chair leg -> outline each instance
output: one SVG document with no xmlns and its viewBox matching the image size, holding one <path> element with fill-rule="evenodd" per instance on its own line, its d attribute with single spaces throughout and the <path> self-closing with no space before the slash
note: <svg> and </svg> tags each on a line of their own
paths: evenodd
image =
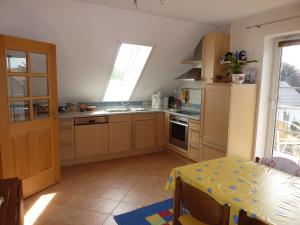
<svg viewBox="0 0 300 225">
<path fill-rule="evenodd" d="M 181 225 L 179 221 L 178 222 L 178 218 L 180 215 L 180 195 L 181 181 L 180 177 L 177 177 L 176 179 L 176 183 L 175 188 L 173 202 L 173 225 Z"/>
</svg>

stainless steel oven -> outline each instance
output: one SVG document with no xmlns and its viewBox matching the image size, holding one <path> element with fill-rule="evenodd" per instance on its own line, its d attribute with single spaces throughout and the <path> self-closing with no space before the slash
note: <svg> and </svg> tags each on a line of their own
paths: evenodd
<svg viewBox="0 0 300 225">
<path fill-rule="evenodd" d="M 188 120 L 187 118 L 174 115 L 170 115 L 169 126 L 169 141 L 170 143 L 183 149 L 186 150 L 188 149 Z"/>
</svg>

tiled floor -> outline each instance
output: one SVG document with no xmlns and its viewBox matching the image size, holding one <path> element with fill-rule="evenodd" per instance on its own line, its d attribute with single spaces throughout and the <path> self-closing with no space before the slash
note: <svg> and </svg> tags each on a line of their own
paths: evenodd
<svg viewBox="0 0 300 225">
<path fill-rule="evenodd" d="M 146 155 L 95 163 L 66 167 L 62 169 L 62 180 L 59 184 L 55 185 L 25 201 L 25 225 L 31 225 L 35 219 L 34 225 L 116 225 L 112 216 L 121 214 L 149 204 L 163 200 L 171 197 L 171 193 L 165 192 L 164 187 L 171 168 L 185 164 L 167 153 L 155 153 Z"/>
</svg>

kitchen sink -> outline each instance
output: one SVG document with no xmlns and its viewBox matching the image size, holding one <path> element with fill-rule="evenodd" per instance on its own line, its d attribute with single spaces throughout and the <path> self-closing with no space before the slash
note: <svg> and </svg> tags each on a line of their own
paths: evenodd
<svg viewBox="0 0 300 225">
<path fill-rule="evenodd" d="M 117 108 L 105 109 L 106 112 L 137 112 L 150 111 L 146 109 L 141 107 L 136 107 L 138 108 Z"/>
<path fill-rule="evenodd" d="M 130 111 L 130 109 L 124 108 L 113 108 L 111 109 L 105 109 L 106 112 L 126 112 Z"/>
</svg>

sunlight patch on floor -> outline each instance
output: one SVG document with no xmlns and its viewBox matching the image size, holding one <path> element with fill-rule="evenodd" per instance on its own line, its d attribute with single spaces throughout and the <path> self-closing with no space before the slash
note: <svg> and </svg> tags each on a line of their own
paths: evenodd
<svg viewBox="0 0 300 225">
<path fill-rule="evenodd" d="M 24 225 L 34 225 L 34 224 L 39 217 L 43 212 L 47 206 L 49 204 L 56 194 L 57 193 L 52 193 L 50 194 L 42 195 L 34 204 L 28 211 L 25 215 L 24 220 Z"/>
</svg>

